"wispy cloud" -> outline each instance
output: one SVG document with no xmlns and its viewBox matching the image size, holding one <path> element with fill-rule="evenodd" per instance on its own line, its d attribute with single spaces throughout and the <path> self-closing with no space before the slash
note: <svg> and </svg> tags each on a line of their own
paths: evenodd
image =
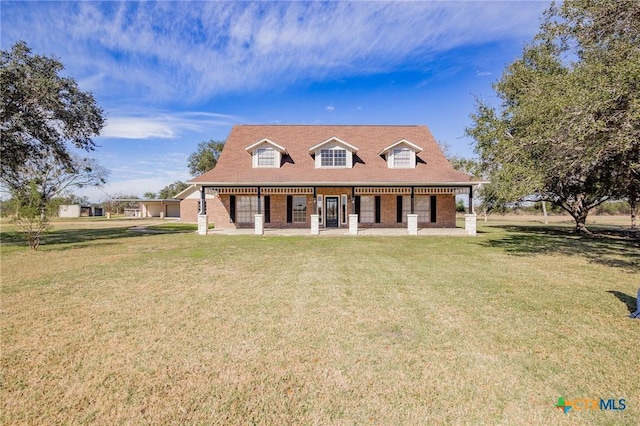
<svg viewBox="0 0 640 426">
<path fill-rule="evenodd" d="M 151 111 L 128 114 L 116 111 L 115 115 L 109 117 L 106 125 L 101 134 L 102 137 L 112 138 L 133 139 L 172 139 L 178 137 L 185 131 L 200 132 L 215 126 L 227 126 L 238 121 L 237 117 L 231 115 L 201 112 L 189 112 L 175 113 Z"/>
<path fill-rule="evenodd" d="M 482 77 L 491 76 L 492 74 L 492 72 L 486 71 L 477 71 L 476 74 L 477 77 Z"/>
<path fill-rule="evenodd" d="M 525 7 L 523 2 L 195 2 L 187 5 L 182 2 L 54 2 L 3 4 L 2 44 L 24 38 L 46 53 L 53 51 L 75 72 L 88 87 L 105 95 L 117 91 L 147 98 L 168 99 L 175 97 L 193 101 L 221 94 L 276 88 L 301 81 L 384 72 L 400 64 L 418 68 L 439 52 L 465 45 L 479 44 L 530 33 L 547 2 L 534 2 Z"/>
<path fill-rule="evenodd" d="M 330 112 L 335 110 L 335 107 L 331 105 L 330 105 L 326 107 L 325 110 Z"/>
</svg>

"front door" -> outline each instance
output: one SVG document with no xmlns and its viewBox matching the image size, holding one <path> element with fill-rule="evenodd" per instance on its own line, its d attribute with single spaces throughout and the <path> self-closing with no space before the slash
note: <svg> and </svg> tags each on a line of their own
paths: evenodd
<svg viewBox="0 0 640 426">
<path fill-rule="evenodd" d="M 338 227 L 339 221 L 339 210 L 338 203 L 339 197 L 326 197 L 326 205 L 325 210 L 326 214 L 326 218 L 325 227 Z"/>
</svg>

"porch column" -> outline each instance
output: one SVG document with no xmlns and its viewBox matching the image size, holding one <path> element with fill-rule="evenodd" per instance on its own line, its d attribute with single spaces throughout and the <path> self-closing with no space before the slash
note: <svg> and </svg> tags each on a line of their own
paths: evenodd
<svg viewBox="0 0 640 426">
<path fill-rule="evenodd" d="M 476 214 L 465 214 L 465 230 L 467 231 L 468 235 L 476 235 L 477 231 L 476 224 Z"/>
<path fill-rule="evenodd" d="M 410 208 L 411 209 L 410 213 L 413 215 L 415 212 L 415 202 L 414 187 L 411 187 Z"/>
<path fill-rule="evenodd" d="M 198 235 L 207 235 L 208 231 L 208 218 L 206 212 L 205 195 L 205 191 L 204 187 L 200 187 L 200 210 L 198 216 Z"/>
<path fill-rule="evenodd" d="M 408 214 L 407 216 L 408 232 L 409 235 L 417 235 L 418 229 L 418 215 L 416 214 Z"/>
<path fill-rule="evenodd" d="M 469 200 L 468 198 L 469 205 L 468 210 L 469 214 L 474 214 L 473 201 L 473 186 L 470 186 L 469 189 Z"/>
<path fill-rule="evenodd" d="M 356 214 L 355 198 L 356 196 L 355 191 L 355 187 L 352 187 L 351 197 L 352 209 L 352 214 Z M 356 224 L 357 226 L 357 222 L 356 220 Z"/>
<path fill-rule="evenodd" d="M 260 200 L 261 192 L 261 187 L 258 186 L 257 189 L 257 210 L 258 214 L 262 214 L 261 203 L 261 198 Z"/>
<path fill-rule="evenodd" d="M 350 214 L 349 217 L 349 235 L 358 235 L 358 215 L 356 214 Z"/>
<path fill-rule="evenodd" d="M 317 214 L 312 214 L 310 215 L 311 221 L 311 234 L 314 235 L 319 235 L 319 215 Z"/>
<path fill-rule="evenodd" d="M 199 215 L 203 215 L 206 214 L 206 204 L 205 193 L 205 189 L 206 188 L 202 187 L 200 189 L 200 206 Z"/>
<path fill-rule="evenodd" d="M 263 215 L 261 214 L 256 214 L 254 215 L 255 229 L 255 235 L 263 235 L 264 233 L 264 228 Z"/>
</svg>

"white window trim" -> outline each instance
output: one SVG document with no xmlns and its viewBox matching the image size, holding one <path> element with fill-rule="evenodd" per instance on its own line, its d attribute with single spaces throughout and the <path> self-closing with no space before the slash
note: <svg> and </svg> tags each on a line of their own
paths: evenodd
<svg viewBox="0 0 640 426">
<path fill-rule="evenodd" d="M 348 150 L 341 147 L 335 147 L 331 148 L 322 148 L 319 150 L 320 156 L 320 167 L 329 169 L 330 168 L 348 168 L 348 157 L 349 159 Z M 331 165 L 322 165 L 322 151 L 328 151 L 332 153 L 331 159 L 333 164 Z M 344 156 L 345 164 L 343 165 L 335 165 L 336 158 L 334 154 L 338 151 L 344 152 Z"/>
<path fill-rule="evenodd" d="M 353 156 L 358 150 L 355 146 L 351 145 L 346 142 L 334 137 L 329 139 L 328 139 L 321 143 L 314 146 L 309 149 L 309 153 L 315 155 L 315 168 L 330 169 L 336 169 L 353 168 Z M 339 149 L 345 151 L 345 166 L 322 166 L 321 155 L 322 150 L 337 150 Z"/>
<path fill-rule="evenodd" d="M 378 155 L 386 155 L 387 162 L 388 164 L 388 168 L 398 169 L 402 169 L 415 168 L 417 163 L 416 158 L 417 154 L 424 150 L 419 146 L 414 144 L 406 139 L 402 139 L 387 147 L 382 150 Z M 395 166 L 395 150 L 399 150 L 401 149 L 408 149 L 410 153 L 410 162 L 408 166 Z"/>
<path fill-rule="evenodd" d="M 415 168 L 415 152 L 407 147 L 396 147 L 391 150 L 390 161 L 393 168 Z M 407 164 L 401 165 L 397 164 L 397 160 L 399 160 L 399 153 L 408 153 Z"/>
<path fill-rule="evenodd" d="M 252 159 L 252 168 L 280 168 L 282 160 L 283 155 L 288 154 L 285 148 L 279 145 L 268 139 L 263 139 L 245 148 L 246 151 L 251 153 Z M 258 151 L 262 149 L 274 149 L 274 165 L 258 165 Z"/>
<path fill-rule="evenodd" d="M 270 147 L 261 147 L 255 149 L 253 154 L 254 156 L 255 168 L 274 168 L 279 166 L 278 162 L 279 154 L 274 148 Z M 260 164 L 260 153 L 265 151 L 269 151 L 273 153 L 273 164 Z"/>
</svg>

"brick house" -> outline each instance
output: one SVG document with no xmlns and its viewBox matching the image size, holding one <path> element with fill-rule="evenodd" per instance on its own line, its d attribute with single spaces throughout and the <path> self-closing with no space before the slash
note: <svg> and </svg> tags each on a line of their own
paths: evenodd
<svg viewBox="0 0 640 426">
<path fill-rule="evenodd" d="M 180 195 L 182 221 L 196 222 L 200 213 L 206 212 L 207 220 L 219 229 L 254 227 L 257 213 L 266 228 L 311 228 L 313 219 L 319 228 L 348 228 L 350 214 L 357 214 L 358 228 L 380 227 L 384 228 L 407 227 L 408 215 L 417 215 L 418 227 L 455 228 L 455 194 L 468 194 L 471 202 L 474 182 L 471 177 L 452 168 L 426 126 L 325 125 L 238 125 L 233 127 L 215 168 L 191 180 L 192 186 Z"/>
</svg>

